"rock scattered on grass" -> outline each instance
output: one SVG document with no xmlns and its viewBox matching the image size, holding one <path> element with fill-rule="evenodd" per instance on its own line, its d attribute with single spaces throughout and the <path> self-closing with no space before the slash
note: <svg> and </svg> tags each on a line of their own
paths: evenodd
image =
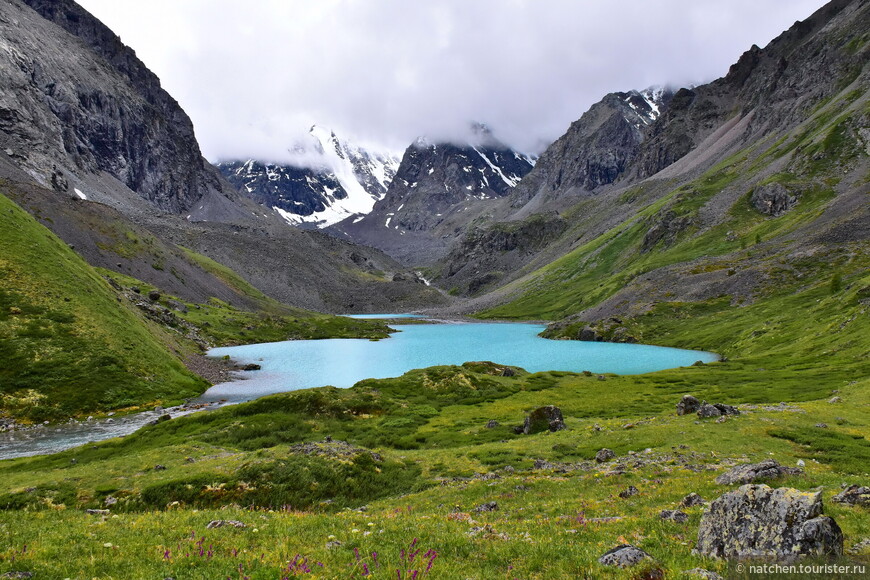
<svg viewBox="0 0 870 580">
<path fill-rule="evenodd" d="M 499 422 L 495 420 L 489 420 L 486 425 L 485 427 L 489 429 L 495 428 L 501 425 L 500 424 Z"/>
<path fill-rule="evenodd" d="M 716 499 L 702 517 L 696 549 L 701 556 L 731 559 L 762 558 L 772 558 L 783 561 L 802 555 L 816 556 L 843 555 L 843 533 L 832 518 L 822 515 L 823 508 L 821 492 L 805 492 L 790 488 L 773 489 L 765 484 L 754 485 L 745 485 Z"/>
<path fill-rule="evenodd" d="M 599 463 L 603 463 L 608 461 L 616 457 L 616 453 L 607 448 L 602 448 L 597 452 L 595 456 L 595 460 Z"/>
<path fill-rule="evenodd" d="M 106 509 L 88 509 L 87 508 L 86 513 L 90 515 L 97 515 L 101 516 L 110 514 L 110 510 Z"/>
<path fill-rule="evenodd" d="M 3 574 L 0 574 L 0 578 L 5 579 L 12 579 L 23 580 L 33 578 L 34 574 L 28 571 L 11 571 Z"/>
<path fill-rule="evenodd" d="M 474 511 L 479 513 L 484 512 L 488 512 L 497 511 L 499 508 L 497 502 L 492 501 L 481 504 L 475 508 L 474 507 Z"/>
<path fill-rule="evenodd" d="M 684 507 L 693 507 L 703 505 L 707 503 L 698 493 L 692 492 L 683 498 L 680 505 Z"/>
<path fill-rule="evenodd" d="M 870 551 L 870 537 L 869 537 L 862 540 L 855 544 L 847 550 L 847 553 L 854 555 L 860 555 L 867 551 Z"/>
<path fill-rule="evenodd" d="M 688 522 L 689 518 L 688 514 L 681 511 L 675 510 L 662 510 L 660 514 L 660 519 L 673 521 L 679 523 L 684 523 Z"/>
<path fill-rule="evenodd" d="M 646 560 L 653 561 L 653 558 L 646 552 L 638 548 L 628 544 L 623 544 L 613 548 L 601 556 L 597 561 L 604 565 L 625 568 L 634 566 Z"/>
<path fill-rule="evenodd" d="M 851 485 L 832 498 L 832 501 L 850 505 L 855 505 L 870 506 L 870 487 L 854 485 Z"/>
<path fill-rule="evenodd" d="M 510 539 L 508 535 L 504 533 L 500 533 L 495 530 L 492 525 L 486 524 L 487 525 L 473 527 L 465 534 L 471 537 L 475 537 L 479 536 L 488 540 L 508 540 Z"/>
<path fill-rule="evenodd" d="M 690 395 L 684 395 L 680 401 L 676 404 L 677 415 L 681 416 L 695 413 L 699 410 L 701 403 L 698 399 Z"/>
<path fill-rule="evenodd" d="M 552 469 L 555 467 L 551 463 L 545 460 L 541 459 L 536 459 L 533 464 L 533 469 Z"/>
<path fill-rule="evenodd" d="M 828 400 L 828 403 L 833 404 L 839 403 L 843 401 L 842 400 L 841 397 L 837 396 L 835 396 Z"/>
<path fill-rule="evenodd" d="M 773 479 L 788 475 L 794 475 L 802 473 L 803 469 L 781 466 L 775 460 L 769 459 L 755 464 L 746 464 L 735 467 L 715 479 L 716 483 L 724 485 L 729 485 L 737 483 L 745 484 L 764 479 Z"/>
<path fill-rule="evenodd" d="M 619 497 L 625 499 L 633 496 L 639 494 L 639 490 L 635 486 L 631 485 L 629 487 L 619 493 Z"/>
<path fill-rule="evenodd" d="M 337 540 L 331 540 L 326 543 L 326 548 L 329 549 L 334 549 L 339 547 L 342 546 L 342 542 Z"/>
<path fill-rule="evenodd" d="M 566 428 L 561 410 L 557 406 L 549 405 L 534 410 L 525 419 L 522 432 L 525 434 L 533 434 L 548 430 L 552 432 L 562 430 Z"/>
<path fill-rule="evenodd" d="M 825 423 L 818 423 L 814 426 L 817 428 L 827 429 L 828 427 L 829 426 Z"/>
<path fill-rule="evenodd" d="M 207 529 L 211 529 L 224 527 L 245 528 L 248 526 L 244 523 L 237 520 L 213 520 L 206 525 Z"/>
</svg>

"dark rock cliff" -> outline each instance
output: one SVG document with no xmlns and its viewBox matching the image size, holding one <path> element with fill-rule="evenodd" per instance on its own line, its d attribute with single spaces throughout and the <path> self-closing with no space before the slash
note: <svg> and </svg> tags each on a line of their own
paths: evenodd
<svg viewBox="0 0 870 580">
<path fill-rule="evenodd" d="M 64 191 L 70 184 L 68 179 L 51 178 L 59 173 L 92 174 L 104 171 L 161 209 L 174 212 L 188 211 L 205 194 L 222 191 L 226 187 L 213 167 L 203 159 L 189 118 L 175 100 L 161 88 L 159 80 L 113 32 L 71 0 L 13 0 L 0 7 L 0 32 L 8 47 L 0 55 L 0 143 L 17 163 L 40 182 Z"/>
<path fill-rule="evenodd" d="M 574 192 L 588 192 L 619 181 L 639 155 L 647 130 L 670 103 L 672 94 L 669 90 L 648 90 L 642 92 L 634 91 L 608 94 L 572 124 L 568 131 L 548 148 L 541 156 L 535 168 L 516 188 L 511 197 L 512 206 L 521 207 L 537 196 L 545 201 Z"/>
</svg>

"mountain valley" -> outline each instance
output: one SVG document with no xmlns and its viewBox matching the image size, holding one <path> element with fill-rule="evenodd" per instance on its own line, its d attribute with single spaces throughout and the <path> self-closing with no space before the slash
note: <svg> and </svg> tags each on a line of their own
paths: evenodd
<svg viewBox="0 0 870 580">
<path fill-rule="evenodd" d="M 281 160 L 240 159 L 211 164 L 203 157 L 189 117 L 121 38 L 72 0 L 11 0 L 0 4 L 0 352 L 0 441 L 73 422 L 121 420 L 126 414 L 194 402 L 212 383 L 238 379 L 242 364 L 206 355 L 212 346 L 351 337 L 383 341 L 404 324 L 543 321 L 547 340 L 667 346 L 715 353 L 720 360 L 640 375 L 554 370 L 532 373 L 505 359 L 414 369 L 400 376 L 292 391 L 157 422 L 130 435 L 45 455 L 0 461 L 0 577 L 188 578 L 373 577 L 571 578 L 768 577 L 746 571 L 746 561 L 870 567 L 868 466 L 870 449 L 870 2 L 834 0 L 763 47 L 751 46 L 720 79 L 704 84 L 607 93 L 538 156 L 518 151 L 476 121 L 463 141 L 416 139 L 401 156 L 317 126 Z M 811 518 L 799 532 L 761 523 L 756 554 L 744 529 L 724 552 L 707 547 L 723 501 L 768 493 L 772 485 L 790 508 L 812 499 Z M 362 320 L 336 315 L 412 312 L 431 320 Z M 608 564 L 613 547 L 639 550 L 632 563 Z M 761 475 L 724 477 L 753 463 Z M 807 577 L 858 578 L 864 571 Z M 775 548 L 797 533 L 794 550 Z"/>
</svg>

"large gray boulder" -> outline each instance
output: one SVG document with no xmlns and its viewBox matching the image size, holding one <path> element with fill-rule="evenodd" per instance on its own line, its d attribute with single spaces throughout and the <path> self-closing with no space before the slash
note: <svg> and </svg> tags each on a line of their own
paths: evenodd
<svg viewBox="0 0 870 580">
<path fill-rule="evenodd" d="M 786 212 L 796 204 L 798 197 L 785 186 L 780 183 L 770 183 L 756 187 L 751 196 L 751 204 L 761 213 L 770 216 L 779 216 Z"/>
<path fill-rule="evenodd" d="M 533 434 L 548 430 L 553 432 L 561 430 L 566 428 L 561 410 L 557 406 L 548 405 L 535 410 L 526 417 L 524 422 L 523 429 L 523 434 Z"/>
<path fill-rule="evenodd" d="M 604 565 L 625 568 L 634 566 L 646 560 L 652 562 L 652 557 L 644 551 L 631 545 L 626 544 L 622 544 L 610 550 L 601 556 L 598 561 Z"/>
<path fill-rule="evenodd" d="M 832 518 L 822 515 L 823 506 L 820 492 L 805 492 L 790 488 L 773 489 L 765 484 L 745 485 L 714 500 L 702 518 L 698 534 L 697 551 L 702 556 L 731 559 L 768 558 L 787 560 L 804 555 L 814 556 L 841 555 L 843 551 L 843 533 Z"/>
<path fill-rule="evenodd" d="M 701 402 L 693 396 L 689 395 L 684 395 L 680 401 L 676 406 L 677 414 L 681 416 L 694 413 L 698 411 L 701 405 Z"/>
<path fill-rule="evenodd" d="M 773 479 L 788 475 L 800 474 L 803 470 L 799 468 L 794 468 L 782 466 L 772 459 L 768 459 L 758 463 L 740 465 L 717 477 L 715 482 L 724 485 L 729 485 L 737 483 L 744 484 L 764 479 Z"/>
</svg>

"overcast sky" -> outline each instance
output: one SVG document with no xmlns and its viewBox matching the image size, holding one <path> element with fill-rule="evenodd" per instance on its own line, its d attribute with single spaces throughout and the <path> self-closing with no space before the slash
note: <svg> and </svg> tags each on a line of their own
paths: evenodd
<svg viewBox="0 0 870 580">
<path fill-rule="evenodd" d="M 724 75 L 732 63 L 754 43 L 762 47 L 797 20 L 803 20 L 825 3 L 821 0 L 251 0 L 77 0 L 129 44 L 192 118 L 204 154 L 211 160 L 245 158 L 281 160 L 290 146 L 304 139 L 309 127 L 316 123 L 360 142 L 387 146 L 400 152 L 420 134 L 439 139 L 462 134 L 472 119 L 488 123 L 499 138 L 526 152 L 558 138 L 588 107 L 609 92 L 666 84 L 678 86 L 708 81 Z"/>
</svg>

